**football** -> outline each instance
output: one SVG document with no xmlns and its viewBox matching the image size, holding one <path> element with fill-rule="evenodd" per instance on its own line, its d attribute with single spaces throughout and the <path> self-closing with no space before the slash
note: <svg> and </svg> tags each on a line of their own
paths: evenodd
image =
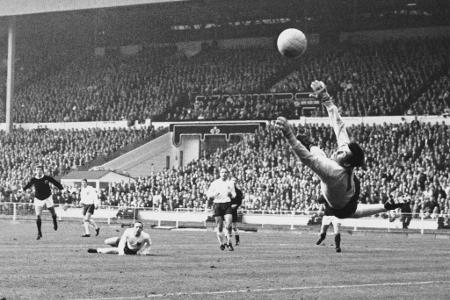
<svg viewBox="0 0 450 300">
<path fill-rule="evenodd" d="M 277 47 L 279 52 L 284 56 L 288 58 L 296 58 L 302 55 L 306 51 L 307 45 L 307 40 L 305 34 L 301 31 L 297 29 L 293 28 L 288 28 L 281 32 L 278 37 L 277 42 Z"/>
</svg>

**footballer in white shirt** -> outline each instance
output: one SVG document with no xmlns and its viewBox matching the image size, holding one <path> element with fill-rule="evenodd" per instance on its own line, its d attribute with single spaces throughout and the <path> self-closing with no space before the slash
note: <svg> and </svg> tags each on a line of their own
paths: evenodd
<svg viewBox="0 0 450 300">
<path fill-rule="evenodd" d="M 99 207 L 100 201 L 96 189 L 93 187 L 88 185 L 87 179 L 83 179 L 81 183 L 80 199 L 80 203 L 83 207 L 83 224 L 85 232 L 81 237 L 90 237 L 89 225 L 93 226 L 97 236 L 98 236 L 100 229 L 92 218 L 92 216 L 94 213 L 95 209 Z"/>
<path fill-rule="evenodd" d="M 236 197 L 236 193 L 233 181 L 229 180 L 228 171 L 225 167 L 219 168 L 219 178 L 213 181 L 206 192 L 207 199 L 212 199 L 214 203 L 214 215 L 216 223 L 216 230 L 217 238 L 220 244 L 220 249 L 224 251 L 226 247 L 231 251 L 234 251 L 231 240 L 232 230 L 232 212 L 231 199 Z M 225 226 L 225 234 L 226 240 L 224 237 L 223 230 Z"/>
</svg>

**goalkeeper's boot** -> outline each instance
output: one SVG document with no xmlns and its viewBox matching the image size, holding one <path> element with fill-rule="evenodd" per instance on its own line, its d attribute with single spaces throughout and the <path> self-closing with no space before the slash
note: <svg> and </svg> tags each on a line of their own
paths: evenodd
<svg viewBox="0 0 450 300">
<path fill-rule="evenodd" d="M 402 202 L 398 202 L 396 203 L 393 199 L 389 199 L 384 203 L 384 207 L 387 211 L 392 210 L 399 208 L 400 208 L 406 203 Z"/>
</svg>

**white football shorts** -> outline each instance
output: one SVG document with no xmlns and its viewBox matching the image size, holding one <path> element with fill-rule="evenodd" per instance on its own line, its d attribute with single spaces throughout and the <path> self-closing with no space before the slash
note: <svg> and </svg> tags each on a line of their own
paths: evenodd
<svg viewBox="0 0 450 300">
<path fill-rule="evenodd" d="M 36 212 L 40 211 L 44 208 L 44 205 L 47 209 L 54 206 L 54 204 L 53 199 L 51 194 L 49 197 L 43 200 L 42 200 L 35 198 L 34 199 L 34 204 Z"/>
<path fill-rule="evenodd" d="M 324 215 L 322 218 L 322 224 L 324 225 L 328 225 L 332 224 L 334 225 L 341 224 L 341 220 L 338 218 L 334 216 L 328 216 Z"/>
</svg>

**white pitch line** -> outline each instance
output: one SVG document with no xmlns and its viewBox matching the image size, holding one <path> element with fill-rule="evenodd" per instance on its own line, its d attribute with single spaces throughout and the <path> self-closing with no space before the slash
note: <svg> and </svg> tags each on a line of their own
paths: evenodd
<svg viewBox="0 0 450 300">
<path fill-rule="evenodd" d="M 71 300 L 118 300 L 139 299 L 156 298 L 180 296 L 201 296 L 230 294 L 247 293 L 268 293 L 273 292 L 294 291 L 298 291 L 318 289 L 332 289 L 355 288 L 371 287 L 390 286 L 398 286 L 421 285 L 444 284 L 449 284 L 450 281 L 424 281 L 416 282 L 413 281 L 409 282 L 398 282 L 376 283 L 359 284 L 341 285 L 331 285 L 315 286 L 295 287 L 274 288 L 258 289 L 247 289 L 231 290 L 215 291 L 193 292 L 176 292 L 172 293 L 150 294 L 146 294 L 142 296 L 113 297 L 89 298 L 75 298 Z"/>
</svg>

